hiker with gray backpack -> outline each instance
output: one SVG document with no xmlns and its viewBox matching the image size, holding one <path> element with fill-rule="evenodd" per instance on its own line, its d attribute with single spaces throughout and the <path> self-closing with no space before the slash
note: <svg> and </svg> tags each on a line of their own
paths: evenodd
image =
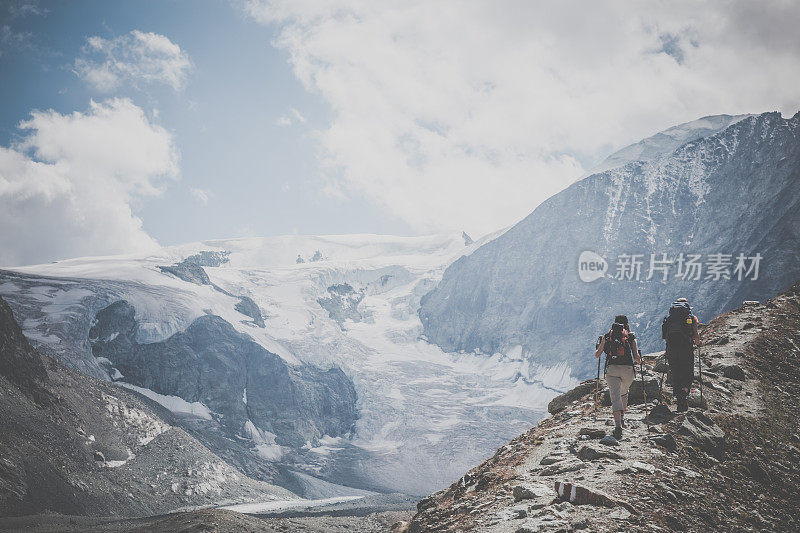
<svg viewBox="0 0 800 533">
<path fill-rule="evenodd" d="M 684 412 L 688 410 L 688 398 L 694 376 L 694 349 L 692 345 L 701 346 L 698 329 L 698 319 L 693 313 L 687 298 L 679 298 L 670 306 L 669 315 L 662 321 L 662 337 L 666 342 L 666 358 L 672 374 L 673 391 L 676 399 L 678 412 Z"/>
<path fill-rule="evenodd" d="M 634 360 L 639 364 L 641 361 L 637 346 L 635 334 L 630 331 L 627 317 L 623 315 L 617 315 L 610 331 L 599 339 L 595 355 L 598 359 L 605 351 L 606 357 L 605 378 L 609 388 L 615 425 L 613 436 L 617 439 L 622 438 L 622 431 L 625 426 L 624 415 L 627 405 L 629 389 L 635 377 Z"/>
</svg>

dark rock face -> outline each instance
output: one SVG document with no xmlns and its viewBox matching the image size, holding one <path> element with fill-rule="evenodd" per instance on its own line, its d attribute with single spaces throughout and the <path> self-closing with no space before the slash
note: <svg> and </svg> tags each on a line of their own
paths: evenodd
<svg viewBox="0 0 800 533">
<path fill-rule="evenodd" d="M 265 327 L 265 323 L 260 309 L 256 303 L 248 296 L 240 296 L 240 301 L 235 306 L 235 310 L 243 314 L 252 318 L 254 323 L 260 327 Z"/>
<path fill-rule="evenodd" d="M 797 253 L 800 241 L 800 114 L 785 120 L 776 112 L 744 119 L 715 134 L 686 143 L 671 153 L 649 161 L 636 161 L 585 178 L 541 204 L 529 216 L 501 236 L 452 264 L 446 271 L 440 284 L 423 298 L 419 312 L 426 337 L 448 351 L 479 351 L 489 354 L 519 346 L 537 363 L 553 364 L 566 359 L 578 377 L 594 376 L 593 360 L 586 352 L 599 333 L 607 330 L 614 314 L 627 313 L 644 353 L 664 348 L 659 325 L 671 302 L 678 296 L 687 296 L 702 320 L 738 306 L 744 300 L 762 300 L 788 288 L 800 275 Z M 680 253 L 702 254 L 703 262 L 713 253 L 763 255 L 758 280 L 676 280 L 674 266 L 665 284 L 658 273 L 650 282 L 645 280 L 651 253 L 675 258 Z M 641 282 L 604 278 L 587 284 L 578 278 L 578 256 L 588 249 L 608 259 L 610 274 L 615 271 L 614 259 L 623 254 L 644 254 Z"/>
<path fill-rule="evenodd" d="M 203 268 L 205 266 L 214 267 L 218 267 L 228 262 L 229 252 L 203 251 L 188 257 L 181 262 L 171 265 L 158 267 L 162 272 L 171 274 L 187 282 L 203 285 L 212 285 L 210 279 Z"/>
<path fill-rule="evenodd" d="M 248 419 L 259 429 L 274 433 L 278 444 L 296 447 L 323 435 L 341 436 L 350 432 L 357 417 L 356 394 L 352 383 L 339 368 L 324 370 L 310 367 L 290 367 L 278 356 L 266 350 L 219 317 L 209 315 L 198 318 L 183 332 L 176 334 L 162 342 L 139 344 L 135 340 L 137 327 L 132 306 L 125 301 L 118 301 L 98 313 L 96 325 L 90 330 L 93 353 L 98 357 L 105 357 L 124 375 L 126 381 L 162 394 L 178 396 L 189 402 L 201 402 L 220 417 L 219 421 L 231 437 L 244 434 L 244 426 Z"/>
<path fill-rule="evenodd" d="M 162 272 L 173 275 L 185 281 L 196 284 L 203 285 L 211 285 L 210 279 L 204 270 L 200 265 L 191 262 L 187 262 L 183 262 L 168 266 L 160 266 L 158 267 Z"/>
<path fill-rule="evenodd" d="M 0 298 L 0 374 L 18 386 L 27 394 L 33 395 L 39 399 L 44 399 L 42 383 L 47 380 L 47 371 L 42 357 L 32 348 L 23 334 L 21 329 L 14 319 L 12 311 L 6 302 Z"/>
<path fill-rule="evenodd" d="M 188 257 L 183 261 L 186 263 L 192 263 L 200 266 L 217 267 L 229 262 L 229 258 L 230 252 L 225 251 L 221 252 L 213 251 L 200 251 L 198 253 Z"/>
<path fill-rule="evenodd" d="M 292 498 L 290 491 L 248 478 L 215 455 L 180 428 L 174 427 L 175 421 L 169 412 L 127 390 L 82 374 L 36 352 L 23 336 L 4 300 L 0 297 L 0 518 L 48 512 L 69 515 L 135 516 L 162 514 L 181 508 L 211 505 L 219 499 L 244 502 L 274 494 L 277 498 Z"/>
<path fill-rule="evenodd" d="M 364 290 L 357 291 L 348 283 L 332 285 L 327 289 L 330 297 L 324 298 L 318 298 L 318 302 L 328 313 L 331 318 L 335 320 L 341 325 L 345 320 L 349 319 L 355 322 L 361 322 L 364 318 L 363 314 L 359 311 L 358 306 L 364 297 Z"/>
</svg>

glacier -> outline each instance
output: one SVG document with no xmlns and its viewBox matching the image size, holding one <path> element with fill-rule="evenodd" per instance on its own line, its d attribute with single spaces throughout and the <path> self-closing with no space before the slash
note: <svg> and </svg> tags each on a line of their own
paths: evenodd
<svg viewBox="0 0 800 533">
<path fill-rule="evenodd" d="M 365 490 L 423 495 L 451 483 L 464 471 L 545 415 L 548 400 L 577 383 L 568 364 L 538 365 L 522 357 L 519 347 L 496 353 L 447 352 L 426 340 L 418 314 L 420 299 L 438 283 L 446 267 L 502 233 L 474 241 L 457 233 L 418 237 L 400 237 L 376 235 L 286 236 L 205 241 L 163 248 L 152 254 L 81 258 L 0 271 L 0 293 L 23 320 L 23 331 L 35 347 L 81 371 L 140 392 L 176 413 L 177 419 L 217 453 L 232 439 L 230 454 L 242 459 L 238 449 L 252 450 L 246 472 L 259 473 L 256 462 L 270 463 L 275 482 L 288 479 L 291 486 L 345 486 L 336 495 L 360 494 Z M 245 419 L 236 435 L 219 432 L 230 421 L 210 407 L 220 399 L 180 396 L 161 382 L 157 392 L 134 382 L 105 355 L 96 358 L 92 350 L 122 340 L 129 332 L 112 331 L 115 322 L 96 328 L 101 311 L 122 300 L 134 309 L 136 325 L 133 342 L 145 347 L 171 342 L 203 317 L 216 316 L 280 359 L 290 368 L 341 369 L 356 389 L 358 415 L 351 433 L 332 436 L 308 427 L 312 436 L 301 446 L 277 442 L 268 422 Z M 254 389 L 246 384 L 235 392 L 235 410 L 252 408 Z M 199 263 L 208 280 L 195 269 L 164 268 L 187 261 Z M 90 338 L 89 331 L 103 331 L 101 338 Z M 253 319 L 253 304 L 264 321 Z M 316 259 L 297 262 L 298 256 Z"/>
</svg>

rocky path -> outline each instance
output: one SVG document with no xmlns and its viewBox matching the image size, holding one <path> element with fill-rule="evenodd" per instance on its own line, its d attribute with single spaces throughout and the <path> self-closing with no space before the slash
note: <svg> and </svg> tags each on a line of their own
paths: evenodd
<svg viewBox="0 0 800 533">
<path fill-rule="evenodd" d="M 626 417 L 628 426 L 619 442 L 611 436 L 610 408 L 602 405 L 594 415 L 594 381 L 587 382 L 553 401 L 549 409 L 553 415 L 507 445 L 447 489 L 422 500 L 412 521 L 397 528 L 412 531 L 487 531 L 510 532 L 587 530 L 591 531 L 748 530 L 797 531 L 800 496 L 800 441 L 798 423 L 800 407 L 794 393 L 800 386 L 800 283 L 788 292 L 764 304 L 749 303 L 708 323 L 702 330 L 703 383 L 696 379 L 689 413 L 677 414 L 671 404 L 671 386 L 664 385 L 664 405 L 655 407 L 661 368 L 660 354 L 646 355 L 645 387 L 640 380 L 631 391 L 631 406 Z M 642 389 L 648 394 L 649 425 L 645 419 Z"/>
</svg>

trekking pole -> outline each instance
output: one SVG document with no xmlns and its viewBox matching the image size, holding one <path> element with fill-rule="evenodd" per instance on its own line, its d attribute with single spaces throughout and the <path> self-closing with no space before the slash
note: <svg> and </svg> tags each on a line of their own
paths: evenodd
<svg viewBox="0 0 800 533">
<path fill-rule="evenodd" d="M 640 361 L 640 372 L 642 384 L 642 388 L 645 410 L 645 420 L 647 428 L 647 438 L 649 442 L 649 435 L 650 431 L 648 406 L 646 392 L 646 385 L 644 377 L 644 372 L 643 359 L 641 354 L 641 350 L 638 350 Z"/>
<path fill-rule="evenodd" d="M 661 379 L 660 377 L 659 392 L 658 402 L 659 404 L 663 403 L 663 397 L 662 393 L 664 380 L 666 372 L 667 366 L 667 360 L 666 353 L 665 351 L 664 358 L 664 362 L 663 360 L 664 366 L 662 372 Z"/>
<path fill-rule="evenodd" d="M 600 365 L 601 361 L 602 353 L 597 357 L 598 361 L 598 364 L 596 382 L 595 400 L 594 409 L 594 421 L 598 420 L 597 419 L 598 398 L 599 388 L 599 381 Z M 596 351 L 600 345 L 600 341 L 601 343 L 604 337 L 600 336 L 596 344 Z"/>
<path fill-rule="evenodd" d="M 594 421 L 598 420 L 597 419 L 598 398 L 599 390 L 599 380 L 600 364 L 602 353 L 601 356 L 597 358 L 598 362 L 596 382 L 595 398 L 594 411 Z"/>
<path fill-rule="evenodd" d="M 703 387 L 702 364 L 702 350 L 701 346 L 698 346 L 698 368 L 699 378 L 700 390 L 701 406 L 703 401 Z"/>
</svg>

